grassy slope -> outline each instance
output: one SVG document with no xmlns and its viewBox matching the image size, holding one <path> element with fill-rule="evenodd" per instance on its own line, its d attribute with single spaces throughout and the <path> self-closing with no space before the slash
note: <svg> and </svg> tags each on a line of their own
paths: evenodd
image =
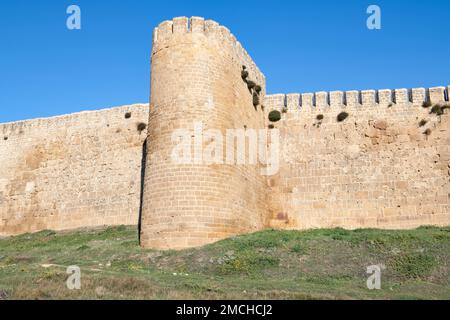
<svg viewBox="0 0 450 320">
<path fill-rule="evenodd" d="M 138 246 L 136 230 L 131 227 L 112 228 L 60 233 L 48 231 L 0 240 L 0 298 L 25 299 L 196 299 L 361 299 L 450 299 L 450 228 L 422 228 L 410 231 L 345 230 L 281 231 L 271 230 L 233 238 L 201 248 L 175 252 L 162 252 L 142 249 Z M 386 268 L 382 275 L 382 290 L 368 290 L 366 286 L 366 267 L 374 264 L 384 264 Z M 82 290 L 70 291 L 65 287 L 66 269 L 68 265 L 79 265 L 82 271 Z"/>
</svg>

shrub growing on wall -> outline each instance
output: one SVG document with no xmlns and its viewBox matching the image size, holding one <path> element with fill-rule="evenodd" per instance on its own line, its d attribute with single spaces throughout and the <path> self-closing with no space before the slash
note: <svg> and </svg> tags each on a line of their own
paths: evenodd
<svg viewBox="0 0 450 320">
<path fill-rule="evenodd" d="M 257 93 L 255 91 L 253 94 L 253 104 L 255 107 L 259 105 L 260 101 L 260 99 Z"/>
<path fill-rule="evenodd" d="M 430 101 L 424 101 L 422 105 L 423 108 L 428 108 L 432 106 L 430 105 L 432 105 Z"/>
<path fill-rule="evenodd" d="M 341 112 L 337 117 L 337 121 L 340 122 L 342 122 L 348 118 L 349 114 L 346 112 Z"/>
<path fill-rule="evenodd" d="M 248 71 L 244 70 L 242 70 L 241 75 L 242 79 L 245 81 L 247 81 L 247 79 L 249 75 Z"/>
<path fill-rule="evenodd" d="M 147 126 L 146 124 L 141 122 L 141 124 L 140 122 L 137 126 L 137 129 L 139 132 L 140 133 L 145 130 Z"/>
<path fill-rule="evenodd" d="M 275 110 L 273 111 L 271 111 L 268 116 L 269 121 L 273 122 L 277 122 L 281 120 L 281 113 L 279 111 Z"/>
<path fill-rule="evenodd" d="M 247 83 L 248 89 L 250 90 L 254 88 L 255 88 L 256 84 L 254 81 L 248 80 Z"/>
<path fill-rule="evenodd" d="M 428 121 L 424 119 L 422 119 L 419 123 L 419 127 L 422 127 L 426 125 Z"/>
</svg>

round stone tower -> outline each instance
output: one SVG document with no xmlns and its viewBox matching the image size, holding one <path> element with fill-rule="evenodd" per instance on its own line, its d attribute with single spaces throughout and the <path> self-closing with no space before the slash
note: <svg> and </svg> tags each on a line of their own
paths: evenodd
<svg viewBox="0 0 450 320">
<path fill-rule="evenodd" d="M 164 249 L 180 249 L 204 245 L 230 236 L 260 230 L 267 224 L 266 181 L 258 164 L 234 164 L 227 161 L 225 143 L 228 129 L 239 129 L 245 132 L 264 128 L 265 114 L 248 85 L 248 79 L 261 87 L 259 100 L 263 101 L 265 93 L 265 78 L 240 44 L 228 29 L 212 21 L 197 17 L 180 17 L 160 24 L 154 31 L 151 70 L 151 97 L 141 223 L 141 245 L 147 248 Z M 222 154 L 214 147 L 214 162 L 204 156 L 210 145 L 223 142 Z M 243 66 L 248 73 L 247 82 L 242 79 Z"/>
</svg>

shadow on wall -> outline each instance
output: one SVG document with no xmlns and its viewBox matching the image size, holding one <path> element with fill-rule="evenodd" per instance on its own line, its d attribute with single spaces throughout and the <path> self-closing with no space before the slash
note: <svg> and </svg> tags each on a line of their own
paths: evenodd
<svg viewBox="0 0 450 320">
<path fill-rule="evenodd" d="M 140 245 L 141 243 L 141 237 L 142 217 L 143 204 L 144 186 L 145 171 L 146 165 L 147 145 L 147 139 L 143 142 L 142 153 L 141 165 L 140 196 L 139 212 L 138 223 L 138 239 Z"/>
</svg>

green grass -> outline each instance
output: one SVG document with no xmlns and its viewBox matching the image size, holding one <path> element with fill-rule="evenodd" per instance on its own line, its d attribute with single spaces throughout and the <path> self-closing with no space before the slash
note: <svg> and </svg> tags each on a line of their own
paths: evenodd
<svg viewBox="0 0 450 320">
<path fill-rule="evenodd" d="M 199 248 L 180 251 L 167 251 L 145 250 L 139 247 L 135 227 L 120 227 L 84 230 L 57 233 L 49 231 L 0 239 L 0 299 L 345 299 L 450 299 L 450 228 L 437 228 L 427 227 L 406 231 L 358 230 L 350 231 L 341 229 L 302 231 L 280 231 L 268 230 L 248 235 L 238 236 Z M 82 269 L 82 290 L 71 291 L 66 288 L 66 267 L 75 264 Z M 367 290 L 367 267 L 374 264 L 382 266 L 382 290 Z"/>
</svg>

